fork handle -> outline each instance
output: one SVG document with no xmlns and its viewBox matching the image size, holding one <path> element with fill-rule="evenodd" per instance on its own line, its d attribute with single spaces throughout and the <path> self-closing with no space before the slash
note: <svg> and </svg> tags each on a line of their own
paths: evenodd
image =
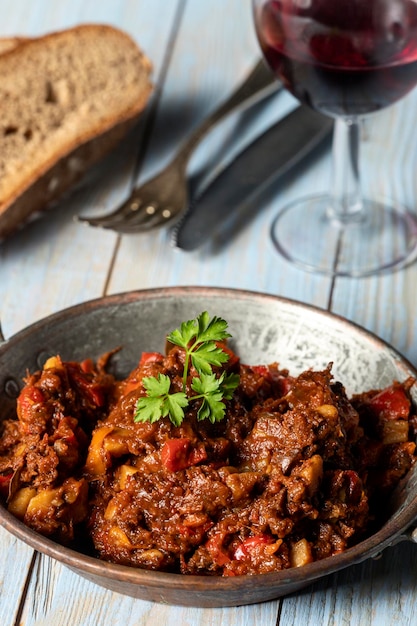
<svg viewBox="0 0 417 626">
<path fill-rule="evenodd" d="M 277 90 L 281 85 L 270 69 L 266 65 L 262 59 L 255 66 L 248 76 L 227 99 L 204 120 L 189 136 L 178 152 L 176 158 L 183 161 L 184 165 L 197 145 L 212 128 L 213 126 L 230 112 L 242 105 L 247 106 L 253 100 L 265 95 L 265 91 L 269 86 L 271 92 Z"/>
</svg>

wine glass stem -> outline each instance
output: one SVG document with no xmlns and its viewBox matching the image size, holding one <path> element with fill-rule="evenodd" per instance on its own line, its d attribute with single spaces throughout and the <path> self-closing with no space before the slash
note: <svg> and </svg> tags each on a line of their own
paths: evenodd
<svg viewBox="0 0 417 626">
<path fill-rule="evenodd" d="M 360 220 L 363 216 L 363 206 L 360 181 L 359 160 L 360 128 L 360 123 L 357 118 L 336 118 L 333 137 L 332 202 L 328 209 L 328 217 L 342 224 Z"/>
</svg>

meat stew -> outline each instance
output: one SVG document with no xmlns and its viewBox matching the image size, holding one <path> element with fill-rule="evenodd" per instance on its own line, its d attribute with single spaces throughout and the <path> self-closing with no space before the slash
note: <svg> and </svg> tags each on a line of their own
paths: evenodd
<svg viewBox="0 0 417 626">
<path fill-rule="evenodd" d="M 0 492 L 9 510 L 31 528 L 70 546 L 91 542 L 94 553 L 102 559 L 131 566 L 188 574 L 229 576 L 265 573 L 299 566 L 340 553 L 382 525 L 387 497 L 414 464 L 417 420 L 408 392 L 415 381 L 410 379 L 381 390 L 373 390 L 348 398 L 342 384 L 333 380 L 330 365 L 322 371 L 307 370 L 295 378 L 277 364 L 248 366 L 232 354 L 224 366 L 217 368 L 217 376 L 225 369 L 239 374 L 240 384 L 226 404 L 225 419 L 214 422 L 198 419 L 198 403 L 187 407 L 184 421 L 178 426 L 165 416 L 153 423 L 134 420 L 138 399 L 144 396 L 143 378 L 164 374 L 179 388 L 184 366 L 184 350 L 172 345 L 166 355 L 144 352 L 138 365 L 125 380 L 116 380 L 106 372 L 107 355 L 97 362 L 63 362 L 59 356 L 48 359 L 42 370 L 28 375 L 17 402 L 16 418 L 4 422 L 0 439 Z"/>
</svg>

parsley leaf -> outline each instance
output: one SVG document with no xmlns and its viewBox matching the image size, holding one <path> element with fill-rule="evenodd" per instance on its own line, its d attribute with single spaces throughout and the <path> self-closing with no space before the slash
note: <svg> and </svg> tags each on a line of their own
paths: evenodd
<svg viewBox="0 0 417 626">
<path fill-rule="evenodd" d="M 170 333 L 167 337 L 168 341 L 185 349 L 187 349 L 189 344 L 192 339 L 196 337 L 198 331 L 198 327 L 195 320 L 190 320 L 190 321 L 182 323 L 180 329 L 176 329 Z"/>
<path fill-rule="evenodd" d="M 212 371 L 211 366 L 219 366 L 228 360 L 228 355 L 215 343 L 226 340 L 230 335 L 227 331 L 227 322 L 221 318 L 216 316 L 211 319 L 208 313 L 205 311 L 198 316 L 195 320 L 190 320 L 181 324 L 180 328 L 175 330 L 169 334 L 167 338 L 172 344 L 177 345 L 185 350 L 185 362 L 183 376 L 183 391 L 185 391 L 188 374 L 190 360 L 197 372 L 209 374 Z"/>
<path fill-rule="evenodd" d="M 197 318 L 198 326 L 198 342 L 217 341 L 222 341 L 231 336 L 227 331 L 227 321 L 215 316 L 210 320 L 208 312 L 204 312 Z"/>
<path fill-rule="evenodd" d="M 221 389 L 223 396 L 223 398 L 227 400 L 231 400 L 233 396 L 234 390 L 238 387 L 240 380 L 239 374 L 231 374 L 224 377 L 221 383 Z"/>
<path fill-rule="evenodd" d="M 142 381 L 143 385 L 147 391 L 147 396 L 138 399 L 134 421 L 137 422 L 148 422 L 153 423 L 157 421 L 162 417 L 169 416 L 172 422 L 178 427 L 182 422 L 184 417 L 183 407 L 188 406 L 188 401 L 185 393 L 179 392 L 172 394 L 169 393 L 171 382 L 168 376 L 160 373 L 157 378 L 153 377 L 145 377 Z"/>
<path fill-rule="evenodd" d="M 223 401 L 224 396 L 223 389 L 223 384 L 226 379 L 230 385 L 231 381 L 229 381 L 230 377 L 225 377 L 225 372 L 218 378 L 213 374 L 207 374 L 202 373 L 199 378 L 193 378 L 192 383 L 192 389 L 198 394 L 190 398 L 192 401 L 203 397 L 203 401 L 197 413 L 197 420 L 208 419 L 213 423 L 222 420 L 225 414 L 225 405 Z"/>
<path fill-rule="evenodd" d="M 149 422 L 153 423 L 163 417 L 169 416 L 171 422 L 177 426 L 181 424 L 184 418 L 184 408 L 188 406 L 190 401 L 202 400 L 196 416 L 199 420 L 208 419 L 213 423 L 222 420 L 225 414 L 225 408 L 224 400 L 230 400 L 239 382 L 239 376 L 235 374 L 226 375 L 224 371 L 218 378 L 211 367 L 219 367 L 229 360 L 229 354 L 217 344 L 231 336 L 227 331 L 227 322 L 219 317 L 210 318 L 208 312 L 203 312 L 196 319 L 183 322 L 180 327 L 171 332 L 167 338 L 169 342 L 182 348 L 185 352 L 185 358 L 182 379 L 182 392 L 170 393 L 171 382 L 168 376 L 160 373 L 157 378 L 153 377 L 144 378 L 142 382 L 147 394 L 138 400 L 134 421 L 139 422 Z M 192 379 L 191 386 L 196 395 L 187 396 L 186 391 L 189 372 L 190 362 L 199 375 Z"/>
<path fill-rule="evenodd" d="M 219 348 L 215 342 L 211 341 L 199 346 L 191 355 L 191 360 L 193 365 L 198 372 L 208 374 L 212 372 L 211 365 L 219 366 L 223 363 L 227 362 L 230 356 L 220 348 Z"/>
</svg>

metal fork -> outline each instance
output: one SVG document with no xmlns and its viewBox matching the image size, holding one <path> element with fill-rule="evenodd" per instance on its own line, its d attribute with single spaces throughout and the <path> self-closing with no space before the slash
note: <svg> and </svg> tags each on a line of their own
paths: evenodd
<svg viewBox="0 0 417 626">
<path fill-rule="evenodd" d="M 169 224 L 178 219 L 187 208 L 188 194 L 186 175 L 187 164 L 193 151 L 206 134 L 226 115 L 239 107 L 247 106 L 261 97 L 277 89 L 278 82 L 264 62 L 260 60 L 243 83 L 233 92 L 231 96 L 206 118 L 200 126 L 195 130 L 191 134 L 183 144 L 172 161 L 163 170 L 139 187 L 134 188 L 129 198 L 112 213 L 96 217 L 85 217 L 79 216 L 78 219 L 91 225 L 114 230 L 121 233 L 132 233 L 146 231 Z"/>
</svg>

